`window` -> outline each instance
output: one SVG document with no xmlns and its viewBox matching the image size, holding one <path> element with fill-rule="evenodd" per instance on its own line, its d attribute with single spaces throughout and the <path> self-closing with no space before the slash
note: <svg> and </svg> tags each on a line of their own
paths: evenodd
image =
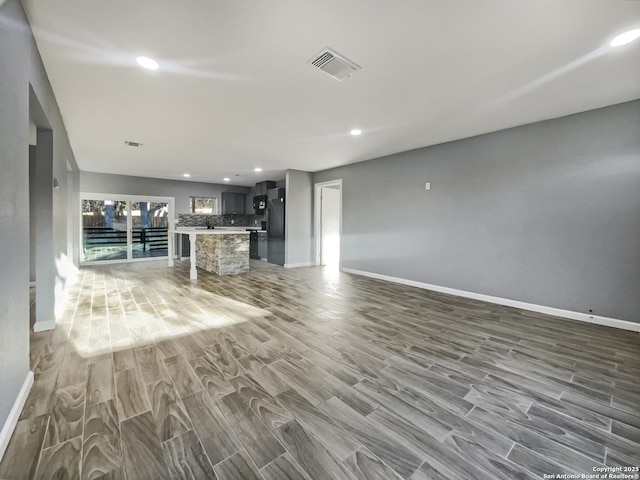
<svg viewBox="0 0 640 480">
<path fill-rule="evenodd" d="M 195 214 L 204 214 L 209 215 L 216 214 L 217 211 L 216 198 L 212 197 L 190 197 L 190 213 Z"/>
</svg>

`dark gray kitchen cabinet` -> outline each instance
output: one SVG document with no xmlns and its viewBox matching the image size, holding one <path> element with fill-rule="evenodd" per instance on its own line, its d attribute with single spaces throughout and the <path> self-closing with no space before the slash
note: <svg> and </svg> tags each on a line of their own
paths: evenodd
<svg viewBox="0 0 640 480">
<path fill-rule="evenodd" d="M 245 193 L 229 192 L 222 192 L 222 214 L 245 214 Z"/>
<path fill-rule="evenodd" d="M 267 257 L 267 251 L 268 241 L 267 232 L 258 232 L 258 256 L 262 259 L 266 259 Z"/>
<path fill-rule="evenodd" d="M 276 182 L 274 181 L 264 181 L 262 182 L 256 183 L 255 188 L 255 196 L 258 196 L 267 195 L 267 192 L 269 189 L 276 188 Z"/>
</svg>

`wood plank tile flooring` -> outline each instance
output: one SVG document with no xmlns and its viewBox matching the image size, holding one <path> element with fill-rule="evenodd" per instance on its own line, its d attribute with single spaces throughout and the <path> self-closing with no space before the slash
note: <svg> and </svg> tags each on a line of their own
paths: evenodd
<svg viewBox="0 0 640 480">
<path fill-rule="evenodd" d="M 595 467 L 640 466 L 640 334 L 561 319 L 317 268 L 286 270 L 255 261 L 249 274 L 219 277 L 200 271 L 197 283 L 191 283 L 186 262 L 170 270 L 162 261 L 140 264 L 83 268 L 56 331 L 31 334 L 31 363 L 36 380 L 0 467 L 1 479 L 59 478 L 272 480 L 539 479 L 545 475 L 593 473 Z"/>
</svg>

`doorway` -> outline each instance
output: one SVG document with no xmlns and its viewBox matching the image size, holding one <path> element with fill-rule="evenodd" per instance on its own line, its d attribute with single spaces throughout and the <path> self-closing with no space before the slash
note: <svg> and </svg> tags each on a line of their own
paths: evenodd
<svg viewBox="0 0 640 480">
<path fill-rule="evenodd" d="M 81 263 L 88 264 L 111 262 L 122 262 L 163 258 L 168 257 L 168 233 L 173 227 L 174 198 L 170 197 L 131 196 L 81 193 Z"/>
<path fill-rule="evenodd" d="M 342 220 L 342 179 L 333 180 L 315 184 L 315 227 L 316 249 L 316 264 L 332 267 L 337 269 L 340 265 L 340 259 Z"/>
</svg>

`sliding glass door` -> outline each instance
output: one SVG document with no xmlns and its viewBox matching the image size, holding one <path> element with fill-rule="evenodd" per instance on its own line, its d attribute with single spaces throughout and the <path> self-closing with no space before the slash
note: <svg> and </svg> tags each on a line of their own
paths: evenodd
<svg viewBox="0 0 640 480">
<path fill-rule="evenodd" d="M 157 202 L 138 201 L 131 202 L 132 228 L 132 258 L 166 257 L 168 252 L 168 204 L 165 202 Z"/>
<path fill-rule="evenodd" d="M 126 260 L 128 256 L 128 214 L 127 201 L 83 199 L 82 204 L 83 245 L 82 262 L 91 262 L 115 260 Z"/>
<path fill-rule="evenodd" d="M 172 227 L 171 214 L 173 210 L 174 199 L 169 197 L 151 197 L 93 194 L 82 193 L 81 197 L 82 231 L 82 242 L 81 263 L 137 260 L 162 257 L 168 257 L 168 230 Z"/>
</svg>

